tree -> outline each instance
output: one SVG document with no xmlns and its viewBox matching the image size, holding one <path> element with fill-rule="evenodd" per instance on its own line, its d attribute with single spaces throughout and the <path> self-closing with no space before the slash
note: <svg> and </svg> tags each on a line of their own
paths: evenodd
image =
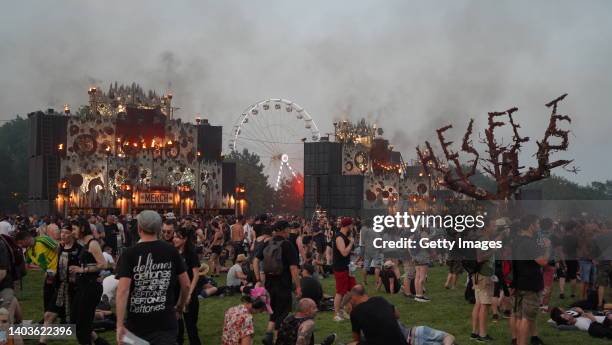
<svg viewBox="0 0 612 345">
<path fill-rule="evenodd" d="M 290 179 L 283 180 L 277 191 L 274 192 L 275 195 L 274 200 L 274 207 L 273 211 L 276 213 L 286 213 L 294 215 L 303 213 L 304 187 L 304 180 L 302 175 L 298 173 L 298 175 Z"/>
<path fill-rule="evenodd" d="M 28 164 L 29 124 L 28 120 L 17 116 L 16 118 L 5 123 L 0 128 L 0 162 L 2 162 L 2 167 L 0 170 L 0 212 L 5 211 L 9 211 L 13 212 L 18 211 L 20 204 L 27 202 L 28 188 Z"/>
<path fill-rule="evenodd" d="M 538 149 L 536 154 L 537 166 L 522 171 L 524 167 L 519 164 L 519 153 L 523 145 L 529 141 L 529 137 L 521 137 L 519 133 L 520 125 L 514 121 L 513 114 L 519 109 L 515 107 L 502 112 L 488 112 L 488 127 L 484 132 L 484 138 L 482 142 L 487 148 L 488 158 L 481 158 L 481 154 L 475 149 L 472 139 L 474 119 L 470 120 L 462 141 L 461 152 L 471 155 L 472 159 L 465 164 L 459 159 L 459 153 L 451 150 L 452 141 L 447 141 L 443 134 L 453 126 L 449 125 L 436 130 L 438 138 L 445 160 L 439 159 L 429 142 L 425 142 L 426 149 L 416 148 L 418 156 L 426 172 L 430 174 L 433 169 L 443 176 L 442 184 L 449 189 L 466 195 L 478 200 L 510 200 L 520 188 L 534 182 L 549 177 L 552 170 L 558 167 L 566 167 L 573 161 L 569 160 L 562 160 L 551 161 L 550 157 L 552 153 L 567 150 L 569 145 L 568 130 L 558 129 L 559 122 L 571 122 L 571 117 L 557 114 L 557 105 L 568 95 L 565 94 L 546 104 L 547 108 L 552 108 L 548 126 L 541 141 L 536 141 Z M 496 191 L 487 190 L 472 182 L 471 177 L 476 175 L 478 166 L 495 181 Z M 502 140 L 496 136 L 495 129 L 507 125 L 502 121 L 506 117 L 513 134 L 509 144 L 504 145 Z M 552 139 L 560 140 L 560 142 L 551 143 Z M 575 166 L 572 171 L 576 171 Z"/>
<path fill-rule="evenodd" d="M 260 160 L 260 156 L 245 149 L 241 152 L 232 151 L 229 155 L 225 156 L 225 161 L 236 162 L 236 179 L 237 183 L 244 183 L 246 190 L 247 214 L 256 214 L 265 212 L 270 210 L 273 199 L 273 190 L 268 184 L 268 177 L 263 173 L 264 167 Z"/>
</svg>

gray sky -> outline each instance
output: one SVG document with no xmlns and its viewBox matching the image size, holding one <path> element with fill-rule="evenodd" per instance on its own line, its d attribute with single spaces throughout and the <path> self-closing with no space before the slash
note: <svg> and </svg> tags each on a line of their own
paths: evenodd
<svg viewBox="0 0 612 345">
<path fill-rule="evenodd" d="M 539 140 L 546 128 L 548 111 L 543 104 L 564 93 L 570 93 L 559 109 L 573 116 L 570 152 L 563 157 L 574 158 L 581 171 L 578 175 L 561 174 L 581 183 L 612 178 L 611 142 L 612 46 L 612 2 L 608 1 L 322 1 L 198 1 L 177 3 L 169 1 L 19 1 L 4 5 L 0 18 L 0 120 L 67 103 L 75 107 L 87 102 L 86 90 L 93 82 L 106 90 L 110 82 L 137 83 L 162 93 L 170 82 L 181 117 L 191 120 L 198 113 L 229 130 L 239 113 L 252 102 L 268 98 L 288 98 L 307 108 L 323 132 L 331 131 L 333 121 L 342 118 L 349 107 L 351 119 L 366 117 L 377 123 L 407 159 L 414 158 L 414 146 L 430 138 L 437 126 L 454 123 L 457 137 L 463 134 L 469 117 L 476 117 L 478 130 L 483 131 L 487 111 L 519 107 L 516 118 L 523 126 L 523 134 Z M 534 151 L 535 141 L 525 152 L 526 160 Z"/>
</svg>

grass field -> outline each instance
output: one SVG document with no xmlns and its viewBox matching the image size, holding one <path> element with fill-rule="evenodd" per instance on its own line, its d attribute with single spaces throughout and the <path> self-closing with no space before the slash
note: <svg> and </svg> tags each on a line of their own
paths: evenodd
<svg viewBox="0 0 612 345">
<path fill-rule="evenodd" d="M 432 301 L 428 304 L 411 301 L 400 295 L 385 295 L 400 311 L 402 321 L 408 325 L 424 325 L 443 330 L 455 335 L 459 344 L 476 343 L 468 338 L 471 331 L 471 305 L 463 300 L 463 289 L 445 290 L 443 286 L 446 276 L 446 268 L 436 267 L 431 270 L 427 286 L 428 294 Z M 224 313 L 227 308 L 239 303 L 239 296 L 219 298 L 215 297 L 200 301 L 199 331 L 203 344 L 220 344 L 220 340 Z M 559 331 L 546 324 L 547 315 L 540 314 L 538 318 L 538 327 L 540 336 L 547 345 L 559 345 L 608 344 L 609 341 L 590 338 L 586 332 L 574 331 Z M 42 316 L 42 274 L 38 272 L 30 272 L 25 279 L 21 298 L 25 319 L 40 320 Z M 338 333 L 340 342 L 351 341 L 350 321 L 334 322 L 332 312 L 319 313 L 316 319 L 316 340 L 320 340 L 326 335 L 332 332 Z M 496 323 L 490 323 L 489 334 L 495 339 L 491 344 L 510 344 L 510 336 L 507 320 L 503 319 Z M 256 338 L 254 344 L 261 344 L 261 338 L 264 332 L 267 319 L 264 314 L 256 315 Z M 334 290 L 334 282 L 332 277 L 322 280 L 326 294 L 332 294 Z M 49 344 L 75 345 L 76 341 L 49 341 Z M 106 332 L 101 335 L 111 342 L 115 343 L 114 333 Z M 558 292 L 554 292 L 553 306 L 558 304 Z M 373 290 L 370 295 L 378 295 Z M 564 304 L 571 303 L 566 299 Z M 27 343 L 37 343 L 32 340 Z M 371 284 L 373 277 L 369 278 Z M 460 279 L 465 278 L 464 274 Z"/>
</svg>

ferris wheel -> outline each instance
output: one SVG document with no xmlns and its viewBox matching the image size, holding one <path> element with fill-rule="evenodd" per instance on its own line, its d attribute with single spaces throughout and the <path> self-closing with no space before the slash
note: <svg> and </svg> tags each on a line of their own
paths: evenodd
<svg viewBox="0 0 612 345">
<path fill-rule="evenodd" d="M 288 177 L 296 177 L 298 173 L 303 173 L 303 144 L 307 141 L 318 141 L 320 137 L 320 132 L 315 122 L 305 109 L 292 101 L 284 99 L 268 99 L 256 103 L 246 108 L 239 117 L 234 125 L 229 145 L 231 151 L 241 151 L 246 148 L 250 152 L 258 154 L 264 166 L 264 173 L 268 178 L 268 183 L 278 190 L 281 180 Z"/>
</svg>

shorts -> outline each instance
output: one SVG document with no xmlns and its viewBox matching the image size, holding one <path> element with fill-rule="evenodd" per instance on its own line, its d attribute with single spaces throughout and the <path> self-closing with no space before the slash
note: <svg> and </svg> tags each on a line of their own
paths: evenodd
<svg viewBox="0 0 612 345">
<path fill-rule="evenodd" d="M 513 308 L 512 313 L 514 317 L 520 320 L 527 320 L 532 321 L 536 320 L 541 300 L 540 293 L 531 291 L 515 290 L 513 298 Z"/>
<path fill-rule="evenodd" d="M 476 303 L 484 305 L 488 305 L 492 304 L 492 300 L 494 293 L 494 285 L 489 276 L 483 276 L 476 273 L 476 278 L 475 283 L 473 286 L 475 294 Z"/>
<path fill-rule="evenodd" d="M 548 265 L 543 268 L 543 276 L 544 288 L 549 290 L 552 286 L 554 281 L 555 267 L 553 266 Z"/>
<path fill-rule="evenodd" d="M 585 260 L 579 260 L 578 263 L 579 263 L 580 273 L 580 278 L 581 282 L 585 283 L 589 283 L 592 281 L 592 277 L 594 272 L 594 266 L 592 262 L 593 261 Z"/>
<path fill-rule="evenodd" d="M 379 253 L 372 256 L 368 255 L 364 256 L 363 264 L 363 268 L 364 270 L 368 270 L 371 268 L 378 268 L 382 267 L 383 261 L 383 254 Z"/>
<path fill-rule="evenodd" d="M 353 276 L 349 275 L 349 271 L 334 271 L 334 275 L 336 287 L 336 294 L 343 295 L 347 293 L 356 285 L 356 281 Z"/>
<path fill-rule="evenodd" d="M 429 253 L 426 252 L 415 256 L 413 256 L 414 265 L 417 266 L 427 266 L 430 264 L 430 260 Z"/>
<path fill-rule="evenodd" d="M 602 261 L 597 268 L 597 278 L 596 282 L 598 286 L 603 287 L 609 287 L 612 280 L 612 263 L 609 261 Z"/>
<path fill-rule="evenodd" d="M 500 280 L 500 281 L 494 283 L 494 292 L 493 297 L 498 298 L 501 296 L 501 295 L 503 291 L 503 296 L 507 297 L 511 296 L 510 295 L 509 289 L 507 285 L 504 281 Z"/>
<path fill-rule="evenodd" d="M 577 277 L 578 266 L 578 262 L 575 260 L 566 260 L 566 265 L 565 278 L 568 280 L 575 280 Z"/>
<path fill-rule="evenodd" d="M 444 340 L 449 334 L 443 331 L 438 330 L 425 326 L 418 326 L 411 329 L 411 345 L 421 345 L 442 344 Z"/>
<path fill-rule="evenodd" d="M 414 280 L 416 275 L 416 271 L 414 263 L 412 260 L 407 260 L 403 262 L 403 263 L 405 274 L 405 278 L 409 280 Z"/>
<path fill-rule="evenodd" d="M 448 259 L 447 264 L 449 268 L 449 273 L 452 274 L 460 274 L 463 272 L 463 268 L 462 264 L 460 260 L 449 260 Z"/>
<path fill-rule="evenodd" d="M 211 251 L 213 254 L 220 255 L 223 249 L 224 248 L 220 245 L 215 245 L 211 247 Z"/>
</svg>

